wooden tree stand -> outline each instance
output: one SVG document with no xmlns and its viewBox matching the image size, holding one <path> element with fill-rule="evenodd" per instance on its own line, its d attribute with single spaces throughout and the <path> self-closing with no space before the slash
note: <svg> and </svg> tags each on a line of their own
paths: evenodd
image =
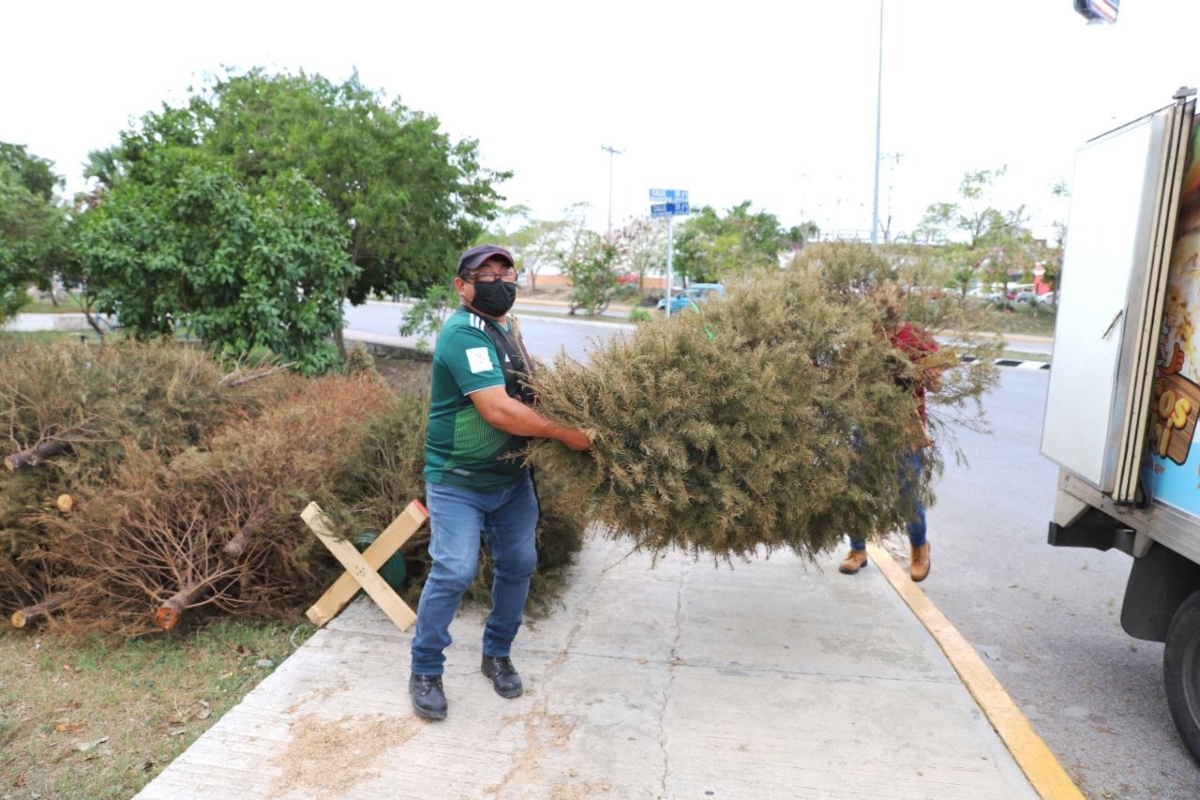
<svg viewBox="0 0 1200 800">
<path fill-rule="evenodd" d="M 322 627 L 339 613 L 353 598 L 359 588 L 367 593 L 401 631 L 406 630 L 415 623 L 416 614 L 399 596 L 376 571 L 428 520 L 428 511 L 419 501 L 413 500 L 361 555 L 354 545 L 333 535 L 331 523 L 314 501 L 300 514 L 303 520 L 347 570 L 305 613 L 309 620 L 318 627 Z"/>
</svg>

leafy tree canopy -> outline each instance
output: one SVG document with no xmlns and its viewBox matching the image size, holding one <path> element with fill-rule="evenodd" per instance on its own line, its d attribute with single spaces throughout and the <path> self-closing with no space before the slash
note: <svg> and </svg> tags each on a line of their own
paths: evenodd
<svg viewBox="0 0 1200 800">
<path fill-rule="evenodd" d="M 231 159 L 237 175 L 251 184 L 295 169 L 317 187 L 337 213 L 349 241 L 349 254 L 361 270 L 345 294 L 356 305 L 374 294 L 420 289 L 445 279 L 452 271 L 460 252 L 470 246 L 497 212 L 500 197 L 492 184 L 511 178 L 511 173 L 484 169 L 479 162 L 478 143 L 473 140 L 453 141 L 440 130 L 437 117 L 405 108 L 398 100 L 387 104 L 380 94 L 364 87 L 356 74 L 339 86 L 318 75 L 269 75 L 260 69 L 220 81 L 207 93 L 193 98 L 189 107 L 204 127 L 203 146 Z"/>
<path fill-rule="evenodd" d="M 792 245 L 793 233 L 783 229 L 775 216 L 764 211 L 753 212 L 749 200 L 729 210 L 725 217 L 720 217 L 713 208 L 706 206 L 686 221 L 675 238 L 673 271 L 689 280 L 714 282 L 733 275 L 744 277 L 754 269 L 777 266 L 778 252 Z"/>
<path fill-rule="evenodd" d="M 528 207 L 521 205 L 503 209 L 497 224 L 486 234 L 486 240 L 506 246 L 513 254 L 519 270 L 525 273 L 527 285 L 531 291 L 536 291 L 538 274 L 548 265 L 561 264 L 563 250 L 568 246 L 574 227 L 582 226 L 583 214 L 572 214 L 570 208 L 563 219 L 549 220 L 532 219 Z"/>
<path fill-rule="evenodd" d="M 940 245 L 944 261 L 951 267 L 954 282 L 963 294 L 974 280 L 1006 286 L 1013 275 L 1028 275 L 1035 265 L 1052 259 L 1053 255 L 1045 243 L 1034 238 L 1024 206 L 1009 210 L 997 208 L 992 199 L 993 188 L 1006 171 L 1005 166 L 992 170 L 980 170 L 966 173 L 960 183 L 958 200 L 954 202 L 938 202 L 928 207 L 914 235 L 918 241 Z"/>
<path fill-rule="evenodd" d="M 196 93 L 181 109 L 164 105 L 159 113 L 145 115 L 139 129 L 125 133 L 116 147 L 91 154 L 87 173 L 107 189 L 131 174 L 150 149 L 164 145 L 195 147 L 227 159 L 233 175 L 254 194 L 260 182 L 296 171 L 314 185 L 335 211 L 344 230 L 349 256 L 360 269 L 344 293 L 355 304 L 373 295 L 418 290 L 449 277 L 460 251 L 471 245 L 496 213 L 500 197 L 494 186 L 512 174 L 482 168 L 476 140 L 453 141 L 439 129 L 438 118 L 384 100 L 380 93 L 365 88 L 356 75 L 339 85 L 317 75 L 270 74 L 256 68 L 245 74 L 227 77 Z"/>
<path fill-rule="evenodd" d="M 53 200 L 55 188 L 62 190 L 64 183 L 62 177 L 54 173 L 52 161 L 28 153 L 26 146 L 0 142 L 0 164 L 8 168 L 17 175 L 23 186 L 30 192 L 46 201 Z"/>
<path fill-rule="evenodd" d="M 32 284 L 44 289 L 50 289 L 53 276 L 66 258 L 66 211 L 56 197 L 54 189 L 61 186 L 61 179 L 52 172 L 52 162 L 29 154 L 24 146 L 0 143 L 0 319 L 10 316 L 28 299 L 26 290 Z"/>
<path fill-rule="evenodd" d="M 290 275 L 305 297 L 330 305 L 305 322 L 288 316 L 310 307 L 286 303 L 263 315 L 234 313 L 243 325 L 264 323 L 287 330 L 290 350 L 336 313 L 332 334 L 340 341 L 341 298 L 357 304 L 374 295 L 414 294 L 449 280 L 459 253 L 473 242 L 497 212 L 498 195 L 493 185 L 512 175 L 482 168 L 475 140 L 453 141 L 439 129 L 438 118 L 406 108 L 363 86 L 356 75 L 340 85 L 308 73 L 271 75 L 258 68 L 245 74 L 228 76 L 195 93 L 185 104 L 149 113 L 112 148 L 90 154 L 87 174 L 99 183 L 88 204 L 94 212 L 113 207 L 85 226 L 90 286 L 102 280 L 121 282 L 103 286 L 106 307 L 122 308 L 124 322 L 144 332 L 164 331 L 183 317 L 230 347 L 277 338 L 278 332 L 243 327 L 239 334 L 196 304 L 249 303 L 245 293 L 218 293 L 200 298 L 193 292 L 208 283 L 206 268 L 239 269 L 233 254 L 250 256 L 245 269 L 267 269 L 267 282 L 283 281 L 285 251 L 298 258 Z M 255 285 L 263 274 L 221 279 Z M 267 212 L 259 225 L 241 219 L 241 214 Z M 191 214 L 183 200 L 207 202 Z M 117 237 L 108 247 L 98 234 L 103 230 Z M 184 288 L 175 287 L 168 274 L 183 276 Z M 159 277 L 173 287 L 153 289 Z M 335 301 L 325 296 L 336 288 Z"/>
<path fill-rule="evenodd" d="M 337 216 L 315 187 L 296 172 L 262 179 L 254 193 L 238 180 L 227 161 L 196 147 L 162 143 L 154 125 L 148 125 L 143 138 L 123 135 L 124 147 L 146 148 L 96 208 L 81 216 L 76 231 L 77 253 L 100 312 L 118 314 L 121 325 L 139 336 L 168 335 L 184 328 L 228 354 L 240 356 L 262 346 L 295 363 L 303 371 L 319 372 L 337 361 L 329 338 L 342 327 L 342 289 L 358 272 L 348 256 Z"/>
</svg>

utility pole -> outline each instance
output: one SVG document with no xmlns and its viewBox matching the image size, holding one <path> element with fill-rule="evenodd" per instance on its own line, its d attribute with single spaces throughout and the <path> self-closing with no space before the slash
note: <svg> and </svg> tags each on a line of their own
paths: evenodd
<svg viewBox="0 0 1200 800">
<path fill-rule="evenodd" d="M 880 150 L 881 118 L 883 39 L 883 6 L 884 0 L 879 0 L 879 33 L 876 122 L 874 180 L 874 194 L 872 227 L 870 240 L 873 247 L 878 243 L 877 233 L 879 226 L 879 187 L 881 154 Z"/>
<path fill-rule="evenodd" d="M 612 205 L 613 175 L 613 157 L 617 154 L 623 154 L 624 151 L 618 150 L 610 145 L 602 145 L 600 148 L 610 154 L 610 171 L 607 233 L 611 237 Z"/>
</svg>

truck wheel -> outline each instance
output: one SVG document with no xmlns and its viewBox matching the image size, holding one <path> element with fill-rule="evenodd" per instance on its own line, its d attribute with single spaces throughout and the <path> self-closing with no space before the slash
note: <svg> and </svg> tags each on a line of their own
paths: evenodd
<svg viewBox="0 0 1200 800">
<path fill-rule="evenodd" d="M 1194 759 L 1200 763 L 1200 591 L 1192 594 L 1180 605 L 1173 618 L 1167 634 L 1164 656 L 1164 683 L 1170 711 L 1180 735 Z"/>
</svg>

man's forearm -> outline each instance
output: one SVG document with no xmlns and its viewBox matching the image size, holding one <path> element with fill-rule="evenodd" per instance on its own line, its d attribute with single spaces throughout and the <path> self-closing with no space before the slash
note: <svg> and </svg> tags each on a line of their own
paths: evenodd
<svg viewBox="0 0 1200 800">
<path fill-rule="evenodd" d="M 487 423 L 512 435 L 560 439 L 574 429 L 553 423 L 535 410 L 512 398 L 505 397 L 505 402 L 499 402 L 480 412 Z"/>
</svg>

